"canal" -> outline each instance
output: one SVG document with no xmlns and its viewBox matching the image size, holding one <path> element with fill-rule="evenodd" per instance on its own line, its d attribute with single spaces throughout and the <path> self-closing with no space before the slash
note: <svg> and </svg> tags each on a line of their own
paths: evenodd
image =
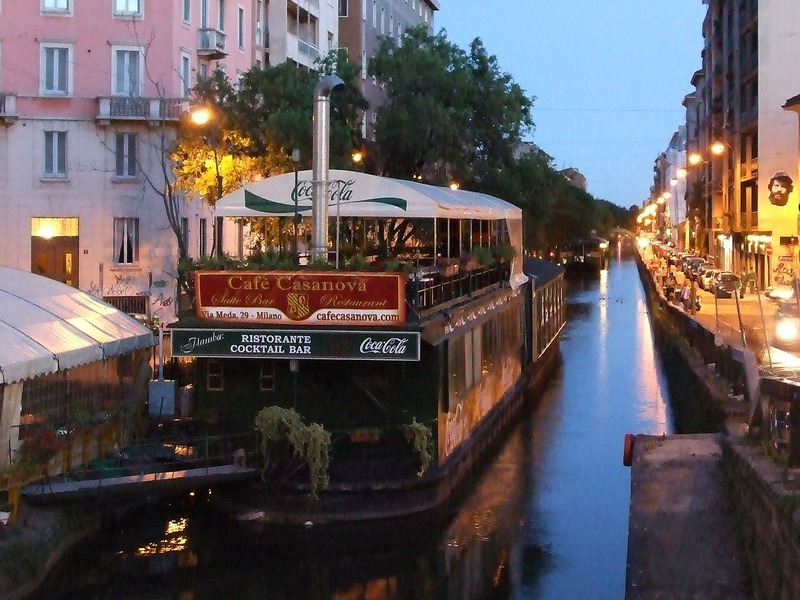
<svg viewBox="0 0 800 600">
<path fill-rule="evenodd" d="M 563 368 L 527 418 L 511 431 L 507 440 L 444 530 L 419 536 L 418 542 L 379 552 L 352 547 L 325 555 L 280 552 L 281 539 L 274 539 L 271 551 L 250 544 L 205 512 L 203 499 L 155 508 L 104 530 L 68 555 L 34 599 L 238 600 L 273 599 L 299 600 L 482 599 L 620 599 L 624 597 L 631 471 L 621 465 L 624 433 L 673 433 L 665 379 L 655 352 L 648 314 L 635 263 L 617 250 L 608 269 L 595 280 L 572 285 L 567 296 L 568 320 L 562 339 Z M 376 529 L 374 536 L 392 536 L 391 532 Z"/>
</svg>

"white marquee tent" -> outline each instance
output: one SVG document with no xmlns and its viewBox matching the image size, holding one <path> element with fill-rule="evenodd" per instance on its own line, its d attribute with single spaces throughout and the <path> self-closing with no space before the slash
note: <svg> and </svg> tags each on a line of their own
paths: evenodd
<svg viewBox="0 0 800 600">
<path fill-rule="evenodd" d="M 506 222 L 510 240 L 518 258 L 512 262 L 511 286 L 516 287 L 528 279 L 521 271 L 522 241 L 522 210 L 513 204 L 487 194 L 425 184 L 414 181 L 396 179 L 343 170 L 329 170 L 328 218 L 342 217 L 381 218 L 416 218 L 443 219 L 502 220 Z M 296 212 L 305 216 L 311 215 L 313 187 L 312 172 L 307 170 L 297 173 L 297 194 L 296 205 L 293 193 L 295 189 L 295 173 L 287 173 L 249 184 L 221 198 L 216 204 L 216 215 L 222 217 L 292 217 Z"/>
<path fill-rule="evenodd" d="M 51 279 L 27 272 L 0 266 L 0 384 L 8 384 L 93 362 L 139 349 L 152 347 L 154 343 L 153 333 L 133 318 L 86 293 Z"/>
</svg>

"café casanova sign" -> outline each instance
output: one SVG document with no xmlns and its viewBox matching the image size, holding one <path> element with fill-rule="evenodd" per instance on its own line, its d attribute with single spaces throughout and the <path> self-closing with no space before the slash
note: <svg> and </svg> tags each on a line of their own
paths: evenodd
<svg viewBox="0 0 800 600">
<path fill-rule="evenodd" d="M 200 319 L 244 323 L 261 323 L 273 325 L 288 325 L 394 327 L 404 324 L 406 318 L 405 289 L 405 276 L 398 273 L 382 273 L 305 271 L 297 272 L 273 271 L 200 271 L 195 274 L 196 312 Z"/>
</svg>

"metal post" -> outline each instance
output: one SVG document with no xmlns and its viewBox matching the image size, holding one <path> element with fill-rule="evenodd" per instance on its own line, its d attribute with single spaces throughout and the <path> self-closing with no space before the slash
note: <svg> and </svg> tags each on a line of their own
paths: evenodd
<svg viewBox="0 0 800 600">
<path fill-rule="evenodd" d="M 336 229 L 335 244 L 336 248 L 335 263 L 335 267 L 338 271 L 339 266 L 340 248 L 340 211 L 341 189 L 341 181 L 337 179 L 336 184 L 336 223 Z"/>
<path fill-rule="evenodd" d="M 328 181 L 329 171 L 330 95 L 335 88 L 344 85 L 344 81 L 336 75 L 328 75 L 321 78 L 314 89 L 313 134 L 313 153 L 312 170 L 313 178 L 312 219 L 312 260 L 327 260 L 328 234 L 328 201 L 329 185 Z"/>
<path fill-rule="evenodd" d="M 739 290 L 737 286 L 734 286 L 733 292 L 736 304 L 738 320 L 739 324 L 742 343 L 743 349 L 746 349 L 746 338 L 744 330 L 739 299 Z"/>
<path fill-rule="evenodd" d="M 760 291 L 757 278 L 753 279 L 753 283 L 758 300 L 760 316 L 761 316 L 762 327 L 764 332 L 765 343 L 770 369 L 773 365 L 771 359 L 771 354 L 769 342 L 769 338 L 766 326 Z"/>
<path fill-rule="evenodd" d="M 291 157 L 294 164 L 294 185 L 293 194 L 294 206 L 295 208 L 293 221 L 294 225 L 294 264 L 296 268 L 299 264 L 298 228 L 300 217 L 298 210 L 298 170 L 300 158 L 300 149 L 293 149 L 292 152 Z"/>
</svg>

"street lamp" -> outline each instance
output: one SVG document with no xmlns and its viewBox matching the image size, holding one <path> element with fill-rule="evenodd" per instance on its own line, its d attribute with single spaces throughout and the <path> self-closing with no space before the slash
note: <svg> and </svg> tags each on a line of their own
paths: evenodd
<svg viewBox="0 0 800 600">
<path fill-rule="evenodd" d="M 294 164 L 294 183 L 293 196 L 295 209 L 293 218 L 294 228 L 294 263 L 296 267 L 299 265 L 298 229 L 298 226 L 301 219 L 298 209 L 298 170 L 300 158 L 300 150 L 296 148 L 292 150 L 291 157 Z"/>
<path fill-rule="evenodd" d="M 220 159 L 217 148 L 219 141 L 218 123 L 211 125 L 214 140 L 209 140 L 207 136 L 202 136 L 203 141 L 211 148 L 214 162 L 216 182 L 216 196 L 214 204 L 223 197 L 223 177 L 220 171 Z M 207 127 L 214 119 L 214 115 L 212 109 L 205 107 L 198 107 L 190 112 L 190 118 L 193 123 L 200 127 Z M 221 252 L 221 218 L 214 216 L 212 222 L 212 233 L 213 239 L 211 253 L 212 256 Z"/>
</svg>

